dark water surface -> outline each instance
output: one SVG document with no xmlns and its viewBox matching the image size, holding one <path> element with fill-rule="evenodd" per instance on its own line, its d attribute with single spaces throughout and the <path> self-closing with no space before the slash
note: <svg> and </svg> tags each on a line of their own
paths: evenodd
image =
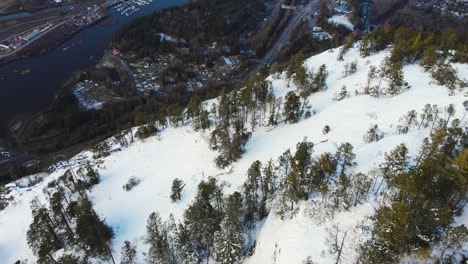
<svg viewBox="0 0 468 264">
<path fill-rule="evenodd" d="M 42 56 L 38 56 L 20 60 L 1 66 L 0 67 L 0 137 L 5 135 L 7 122 L 15 115 L 33 113 L 45 109 L 51 102 L 55 92 L 63 82 L 67 80 L 74 71 L 94 66 L 100 59 L 103 55 L 111 40 L 114 33 L 123 25 L 134 19 L 168 7 L 180 5 L 189 2 L 189 0 L 155 0 L 150 4 L 143 7 L 139 11 L 128 17 L 120 14 L 114 9 L 109 10 L 110 16 L 99 23 L 82 31 L 59 47 Z M 23 76 L 17 73 L 30 68 L 31 73 Z M 116 23 L 109 24 L 109 19 L 117 20 Z M 70 47 L 65 51 L 61 48 Z"/>
</svg>

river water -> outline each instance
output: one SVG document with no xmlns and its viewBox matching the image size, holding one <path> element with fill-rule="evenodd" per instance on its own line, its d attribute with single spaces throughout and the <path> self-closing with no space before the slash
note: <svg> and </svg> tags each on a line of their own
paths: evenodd
<svg viewBox="0 0 468 264">
<path fill-rule="evenodd" d="M 44 109 L 51 103 L 55 92 L 60 85 L 69 78 L 74 71 L 94 66 L 101 58 L 108 47 L 114 33 L 123 25 L 138 17 L 148 15 L 154 12 L 168 7 L 180 5 L 189 2 L 189 0 L 155 0 L 150 4 L 143 7 L 137 12 L 129 16 L 122 15 L 113 8 L 109 10 L 110 16 L 99 23 L 82 31 L 66 42 L 60 47 L 56 48 L 44 55 L 15 61 L 6 65 L 0 66 L 0 76 L 4 77 L 0 82 L 0 137 L 5 135 L 7 122 L 15 115 L 33 113 Z M 16 73 L 30 68 L 31 73 L 23 76 Z M 113 24 L 106 23 L 110 19 L 114 19 L 118 22 Z M 65 51 L 61 47 L 71 47 Z M 74 43 L 81 43 L 81 45 L 74 45 Z"/>
</svg>

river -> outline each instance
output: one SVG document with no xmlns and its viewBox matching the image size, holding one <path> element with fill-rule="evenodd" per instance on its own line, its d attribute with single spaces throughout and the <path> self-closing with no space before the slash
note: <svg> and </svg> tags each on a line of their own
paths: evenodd
<svg viewBox="0 0 468 264">
<path fill-rule="evenodd" d="M 143 7 L 137 12 L 129 16 L 122 15 L 113 8 L 109 10 L 110 16 L 96 25 L 85 29 L 77 34 L 71 39 L 67 41 L 60 47 L 56 48 L 42 56 L 37 56 L 19 60 L 0 66 L 0 74 L 4 79 L 0 81 L 0 137 L 5 136 L 7 123 L 15 115 L 35 113 L 44 109 L 50 104 L 57 89 L 65 81 L 69 78 L 74 71 L 94 66 L 100 59 L 103 55 L 111 40 L 114 33 L 123 25 L 138 17 L 148 15 L 154 12 L 168 7 L 180 5 L 189 2 L 189 0 L 155 0 L 150 4 Z M 16 73 L 30 68 L 31 73 L 23 76 Z M 116 23 L 111 24 L 107 23 L 109 19 L 116 19 Z M 70 47 L 68 50 L 64 51 L 63 46 Z M 72 45 L 75 43 L 82 43 L 79 45 Z"/>
</svg>

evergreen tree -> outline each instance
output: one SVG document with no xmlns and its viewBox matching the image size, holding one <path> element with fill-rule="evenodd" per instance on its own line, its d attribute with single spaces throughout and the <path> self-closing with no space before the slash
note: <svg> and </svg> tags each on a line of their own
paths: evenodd
<svg viewBox="0 0 468 264">
<path fill-rule="evenodd" d="M 418 129 L 418 131 L 421 127 L 428 128 L 429 126 L 433 121 L 434 117 L 433 110 L 436 110 L 430 104 L 426 104 L 422 110 L 422 112 L 420 115 L 421 121 L 419 126 Z M 437 107 L 436 105 L 433 106 Z"/>
<path fill-rule="evenodd" d="M 344 42 L 344 44 L 340 50 L 340 52 L 338 56 L 338 61 L 342 61 L 344 60 L 344 56 L 352 47 L 354 43 L 355 39 L 355 35 L 354 33 L 350 33 L 346 38 Z"/>
<path fill-rule="evenodd" d="M 408 150 L 405 144 L 400 144 L 393 150 L 389 154 L 385 153 L 385 161 L 379 167 L 380 170 L 384 178 L 388 181 L 390 181 L 392 176 L 404 173 L 406 171 L 409 169 L 409 163 Z"/>
<path fill-rule="evenodd" d="M 364 142 L 366 143 L 377 142 L 381 140 L 384 136 L 383 132 L 380 131 L 377 124 L 373 126 L 372 125 L 364 136 Z"/>
<path fill-rule="evenodd" d="M 260 202 L 259 199 L 259 195 L 260 183 L 262 179 L 261 170 L 261 161 L 255 161 L 248 170 L 247 174 L 247 178 L 243 186 L 245 202 L 246 206 L 244 219 L 246 226 L 251 227 L 258 220 L 259 206 Z"/>
<path fill-rule="evenodd" d="M 86 249 L 87 252 L 90 256 L 101 257 L 105 259 L 111 259 L 114 264 L 115 264 L 110 248 L 110 244 L 111 240 L 114 236 L 112 228 L 105 224 L 105 222 L 99 218 L 99 217 L 94 211 L 86 213 L 79 216 L 77 220 L 76 227 L 76 232 L 78 236 L 80 241 Z"/>
<path fill-rule="evenodd" d="M 312 91 L 316 92 L 317 91 L 323 91 L 328 88 L 327 87 L 326 81 L 328 77 L 328 72 L 325 64 L 322 64 L 317 72 L 314 76 L 312 83 Z"/>
<path fill-rule="evenodd" d="M 241 258 L 244 246 L 244 240 L 240 223 L 242 201 L 241 196 L 237 191 L 227 198 L 226 214 L 221 223 L 221 230 L 216 233 L 215 254 L 217 261 L 222 264 L 233 264 L 238 262 Z"/>
<path fill-rule="evenodd" d="M 442 246 L 443 244 L 443 249 L 440 254 L 439 258 L 441 261 L 444 259 L 444 255 L 446 251 L 450 248 L 454 249 L 463 248 L 464 243 L 468 242 L 468 230 L 464 225 L 460 225 L 460 226 L 453 227 L 449 227 L 446 233 L 442 238 L 441 241 Z"/>
<path fill-rule="evenodd" d="M 75 241 L 74 232 L 71 227 L 70 220 L 63 205 L 63 201 L 65 200 L 65 193 L 63 188 L 59 187 L 57 191 L 50 196 L 49 203 L 52 214 L 51 216 L 54 220 L 54 221 L 61 230 L 64 230 L 64 234 L 68 241 Z"/>
<path fill-rule="evenodd" d="M 417 112 L 414 110 L 410 110 L 406 115 L 401 118 L 400 117 L 399 123 L 400 123 L 397 127 L 398 132 L 401 134 L 405 134 L 409 132 L 409 129 L 415 127 L 419 125 L 418 121 L 417 116 L 418 118 Z"/>
<path fill-rule="evenodd" d="M 342 207 L 346 210 L 348 210 L 351 205 L 352 201 L 352 198 L 350 194 L 351 185 L 351 181 L 347 175 L 343 173 L 339 175 L 335 188 L 334 192 L 332 194 L 333 207 L 338 208 Z"/>
<path fill-rule="evenodd" d="M 311 168 L 311 181 L 309 189 L 309 194 L 313 191 L 317 191 L 324 197 L 326 196 L 329 190 L 330 181 L 331 181 L 333 177 L 336 173 L 337 166 L 337 162 L 334 156 L 330 153 L 322 153 L 318 158 L 314 158 L 313 163 L 314 164 Z"/>
<path fill-rule="evenodd" d="M 266 208 L 266 203 L 269 198 L 272 197 L 275 192 L 277 188 L 277 176 L 275 166 L 273 160 L 269 160 L 265 166 L 263 170 L 263 180 L 261 181 L 262 185 L 261 187 L 263 196 L 260 207 L 262 208 Z M 261 219 L 262 218 L 267 215 L 261 215 Z M 259 211 L 262 212 L 262 210 Z"/>
<path fill-rule="evenodd" d="M 247 143 L 251 135 L 251 133 L 246 131 L 243 121 L 239 119 L 234 122 L 234 133 L 232 139 L 230 153 L 231 151 L 230 160 L 234 161 L 240 158 L 241 156 L 245 151 L 245 146 Z"/>
<path fill-rule="evenodd" d="M 286 100 L 284 106 L 283 114 L 285 118 L 285 122 L 295 123 L 299 121 L 300 117 L 300 103 L 299 98 L 293 91 L 289 91 L 286 96 Z"/>
<path fill-rule="evenodd" d="M 164 264 L 175 263 L 171 256 L 168 238 L 166 228 L 162 222 L 160 215 L 156 212 L 154 212 L 149 215 L 146 228 L 147 236 L 145 242 L 149 244 L 148 257 L 148 263 L 153 264 Z"/>
<path fill-rule="evenodd" d="M 222 89 L 219 98 L 220 96 L 218 107 L 218 113 L 220 121 L 225 122 L 229 122 L 229 121 L 231 114 L 231 103 L 229 98 L 225 91 L 225 89 Z"/>
<path fill-rule="evenodd" d="M 192 119 L 194 129 L 197 130 L 202 129 L 206 129 L 210 127 L 209 113 L 205 109 L 202 102 L 200 97 L 196 94 L 191 98 L 191 100 L 187 108 L 186 115 L 187 113 L 187 118 Z"/>
<path fill-rule="evenodd" d="M 308 178 L 312 162 L 312 156 L 314 143 L 308 141 L 305 137 L 304 140 L 296 145 L 296 151 L 293 160 L 292 164 L 293 170 L 296 170 L 301 180 L 301 184 L 308 184 Z"/>
<path fill-rule="evenodd" d="M 457 76 L 457 71 L 448 63 L 441 61 L 433 66 L 431 73 L 431 77 L 435 80 L 438 85 L 444 86 L 448 88 L 451 93 L 453 93 L 457 87 L 457 82 L 458 84 L 459 80 Z"/>
<path fill-rule="evenodd" d="M 170 118 L 169 118 L 171 123 L 174 127 L 178 127 L 179 125 L 183 125 L 184 118 L 183 117 L 183 108 L 176 104 L 173 105 L 169 106 L 168 111 Z"/>
<path fill-rule="evenodd" d="M 185 185 L 181 179 L 175 178 L 173 181 L 172 185 L 170 198 L 172 199 L 172 202 L 176 202 L 176 201 L 181 199 L 181 195 L 182 191 L 185 186 Z"/>
<path fill-rule="evenodd" d="M 136 262 L 136 246 L 132 245 L 130 241 L 125 241 L 124 244 L 121 249 L 121 259 L 120 263 L 123 264 L 135 264 Z"/>
<path fill-rule="evenodd" d="M 83 260 L 83 262 L 77 257 L 73 255 L 69 254 L 64 254 L 58 259 L 58 263 L 63 264 L 81 264 L 85 263 Z M 25 262 L 24 264 L 26 264 Z"/>
<path fill-rule="evenodd" d="M 366 174 L 360 173 L 358 173 L 351 176 L 351 188 L 350 192 L 352 197 L 351 203 L 352 206 L 356 206 L 361 203 L 366 199 L 369 192 L 371 188 L 372 182 L 372 181 Z"/>
<path fill-rule="evenodd" d="M 100 181 L 100 176 L 98 172 L 92 167 L 90 162 L 88 160 L 85 166 L 87 180 L 90 185 L 95 185 L 99 183 Z"/>
<path fill-rule="evenodd" d="M 356 166 L 356 162 L 353 161 L 356 157 L 356 156 L 353 152 L 353 146 L 349 143 L 342 143 L 339 147 L 335 155 L 335 158 L 340 169 L 340 174 L 344 174 L 347 168 Z"/>
<path fill-rule="evenodd" d="M 290 172 L 291 166 L 293 159 L 290 149 L 289 149 L 283 153 L 278 159 L 278 165 L 277 170 L 282 176 L 286 175 Z"/>
<path fill-rule="evenodd" d="M 334 95 L 333 100 L 338 101 L 340 101 L 350 96 L 348 91 L 347 90 L 345 85 L 343 85 L 343 86 L 339 93 Z"/>
<path fill-rule="evenodd" d="M 367 83 L 365 88 L 365 92 L 366 94 L 370 94 L 374 96 L 378 96 L 379 94 L 379 92 L 376 87 L 375 89 L 372 85 L 372 82 L 377 78 L 378 72 L 377 68 L 374 66 L 370 66 L 370 69 L 367 76 Z"/>
<path fill-rule="evenodd" d="M 53 253 L 64 246 L 64 242 L 61 240 L 56 231 L 55 226 L 47 209 L 41 207 L 38 201 L 34 200 L 32 204 L 32 210 L 33 222 L 31 223 L 27 232 L 27 241 L 29 246 L 32 250 L 34 254 L 39 258 L 39 262 L 48 263 L 46 262 L 58 263 L 53 257 Z"/>
<path fill-rule="evenodd" d="M 197 194 L 193 203 L 188 207 L 184 213 L 184 228 L 181 234 L 186 237 L 178 240 L 183 241 L 182 247 L 187 251 L 182 253 L 200 263 L 203 260 L 211 256 L 211 251 L 214 240 L 214 234 L 220 230 L 220 223 L 222 219 L 222 212 L 221 201 L 222 193 L 214 178 L 212 178 L 207 182 L 203 181 L 199 184 Z"/>
<path fill-rule="evenodd" d="M 389 183 L 391 190 L 387 203 L 378 208 L 373 218 L 373 238 L 362 247 L 361 258 L 362 263 L 374 263 L 378 261 L 385 263 L 392 263 L 397 261 L 399 256 L 405 253 L 410 254 L 417 249 L 429 250 L 431 246 L 430 241 L 439 241 L 453 220 L 454 216 L 460 214 L 465 203 L 466 195 L 466 176 L 462 179 L 458 176 L 466 175 L 468 153 L 465 148 L 465 144 L 458 140 L 453 142 L 453 135 L 460 136 L 458 131 L 441 129 L 435 132 L 430 139 L 425 140 L 417 164 L 408 170 L 398 174 L 391 175 Z M 444 148 L 448 145 L 452 146 L 449 152 Z M 466 130 L 463 134 L 467 137 Z"/>
<path fill-rule="evenodd" d="M 396 62 L 392 63 L 388 76 L 389 82 L 389 86 L 387 90 L 388 94 L 393 95 L 391 96 L 401 93 L 403 89 L 405 89 L 409 87 L 409 85 L 404 81 L 403 68 L 403 64 L 400 60 Z"/>
<path fill-rule="evenodd" d="M 423 65 L 425 70 L 427 71 L 431 69 L 437 63 L 439 55 L 437 54 L 437 50 L 436 46 L 432 45 L 428 45 L 430 46 L 426 46 L 424 51 L 422 61 L 422 65 Z"/>
</svg>

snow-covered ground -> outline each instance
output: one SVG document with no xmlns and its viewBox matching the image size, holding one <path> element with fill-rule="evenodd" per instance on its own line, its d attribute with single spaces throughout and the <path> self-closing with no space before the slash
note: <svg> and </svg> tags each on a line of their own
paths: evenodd
<svg viewBox="0 0 468 264">
<path fill-rule="evenodd" d="M 334 15 L 328 19 L 328 22 L 338 25 L 342 25 L 346 26 L 349 30 L 353 31 L 354 30 L 354 26 L 350 21 L 348 16 L 346 15 Z"/>
<path fill-rule="evenodd" d="M 273 128 L 263 127 L 257 128 L 246 146 L 246 152 L 239 161 L 233 164 L 231 172 L 222 171 L 215 167 L 213 160 L 218 154 L 208 148 L 209 131 L 196 132 L 188 126 L 167 129 L 157 136 L 137 142 L 103 159 L 100 171 L 102 181 L 92 189 L 91 196 L 96 210 L 117 233 L 112 246 L 118 261 L 122 244 L 126 240 L 138 243 L 140 262 L 145 248 L 143 241 L 147 217 L 153 211 L 159 211 L 164 219 L 172 213 L 178 221 L 182 219 L 183 211 L 194 198 L 198 183 L 209 176 L 214 176 L 230 184 L 224 191 L 229 193 L 239 189 L 245 180 L 248 167 L 256 160 L 265 161 L 279 157 L 288 148 L 294 150 L 297 143 L 305 137 L 314 143 L 329 140 L 314 147 L 314 155 L 326 152 L 335 152 L 339 144 L 350 141 L 357 156 L 355 172 L 367 172 L 384 160 L 384 154 L 400 143 L 406 143 L 410 155 L 414 156 L 418 151 L 422 141 L 430 132 L 426 129 L 412 129 L 408 134 L 400 135 L 395 131 L 399 118 L 409 111 L 414 109 L 420 112 L 425 104 L 436 104 L 442 108 L 450 104 L 455 104 L 457 118 L 463 118 L 466 113 L 462 103 L 467 99 L 460 91 L 450 97 L 447 88 L 432 84 L 430 77 L 420 66 L 412 65 L 403 67 L 405 78 L 412 88 L 396 96 L 375 98 L 363 93 L 370 65 L 379 66 L 388 52 L 382 52 L 366 58 L 360 58 L 358 50 L 354 48 L 344 56 L 344 61 L 337 61 L 338 50 L 324 52 L 307 60 L 305 64 L 309 70 L 316 69 L 326 63 L 329 73 L 327 90 L 312 95 L 308 100 L 314 113 L 312 117 L 295 124 L 281 124 Z M 346 240 L 349 248 L 345 253 L 343 263 L 352 263 L 355 254 L 352 248 L 363 238 L 360 232 L 353 230 L 354 226 L 373 213 L 375 201 L 371 197 L 367 203 L 319 221 L 312 201 L 302 202 L 295 217 L 287 217 L 282 220 L 272 211 L 263 224 L 258 227 L 256 252 L 244 263 L 280 263 L 287 264 L 302 263 L 309 255 L 317 263 L 335 263 L 335 257 L 328 253 L 326 240 L 327 230 L 337 223 L 342 230 L 348 231 Z M 49 182 L 63 174 L 65 170 L 59 169 L 32 188 L 15 188 L 11 195 L 15 199 L 6 209 L 0 212 L 0 262 L 9 264 L 19 259 L 35 259 L 26 242 L 26 232 L 31 221 L 30 202 L 36 195 L 45 200 L 42 190 Z M 172 179 L 181 178 L 186 183 L 181 202 L 171 203 L 169 196 Z M 386 135 L 381 141 L 368 144 L 364 143 L 363 136 L 370 126 L 376 124 Z M 295 86 L 286 87 L 288 82 L 284 76 L 278 78 L 270 77 L 275 93 L 282 97 Z M 347 88 L 351 97 L 338 102 L 331 100 L 344 84 Z M 357 73 L 343 78 L 344 64 L 357 61 Z M 142 182 L 129 192 L 124 191 L 122 187 L 134 175 Z M 455 63 L 460 77 L 468 78 L 468 66 Z M 72 160 L 71 165 L 92 155 L 86 151 Z M 331 132 L 323 136 L 322 130 L 325 125 L 330 125 Z M 464 215 L 456 221 L 468 225 L 468 217 Z"/>
</svg>

